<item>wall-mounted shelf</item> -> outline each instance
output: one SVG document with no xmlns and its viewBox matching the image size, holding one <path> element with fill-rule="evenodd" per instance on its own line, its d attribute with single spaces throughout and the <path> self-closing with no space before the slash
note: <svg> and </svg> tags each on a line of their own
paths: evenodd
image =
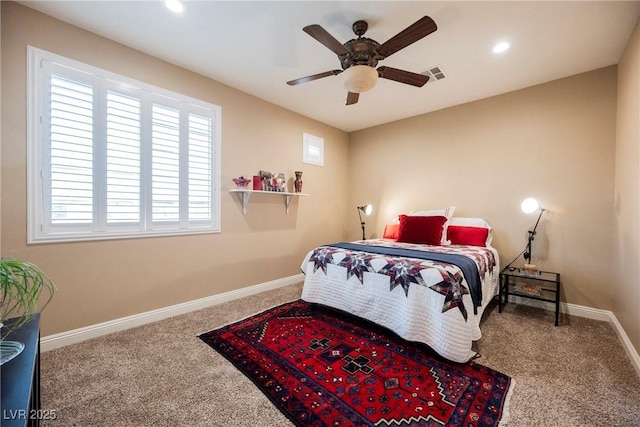
<svg viewBox="0 0 640 427">
<path fill-rule="evenodd" d="M 286 212 L 288 215 L 291 202 L 293 197 L 304 196 L 309 196 L 309 194 L 301 193 L 280 192 L 268 191 L 246 189 L 240 188 L 229 190 L 230 193 L 236 193 L 242 205 L 243 214 L 246 215 L 247 206 L 250 196 L 254 193 L 274 195 L 279 195 L 283 197 L 285 204 Z"/>
</svg>

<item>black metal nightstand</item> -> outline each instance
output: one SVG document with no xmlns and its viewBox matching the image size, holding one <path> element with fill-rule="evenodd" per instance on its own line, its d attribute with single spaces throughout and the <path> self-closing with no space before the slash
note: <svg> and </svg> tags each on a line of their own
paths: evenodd
<svg viewBox="0 0 640 427">
<path fill-rule="evenodd" d="M 520 268 L 509 267 L 504 269 L 500 274 L 500 279 L 498 300 L 499 306 L 499 312 L 502 312 L 502 308 L 508 301 L 509 294 L 531 299 L 555 303 L 555 326 L 559 325 L 560 290 L 561 282 L 559 273 L 544 271 L 540 271 L 530 272 Z"/>
</svg>

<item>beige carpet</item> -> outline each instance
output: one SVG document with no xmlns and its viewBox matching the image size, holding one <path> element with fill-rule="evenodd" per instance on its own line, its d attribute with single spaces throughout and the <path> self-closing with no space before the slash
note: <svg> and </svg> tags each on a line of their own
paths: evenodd
<svg viewBox="0 0 640 427">
<path fill-rule="evenodd" d="M 288 426 L 292 425 L 252 383 L 220 355 L 200 340 L 197 335 L 279 304 L 300 298 L 301 285 L 294 285 L 51 351 L 42 354 L 42 408 L 55 411 L 57 420 L 42 422 L 43 426 L 115 427 L 120 426 L 239 426 Z M 609 323 L 564 316 L 559 327 L 553 327 L 553 312 L 509 303 L 505 312 L 499 314 L 494 306 L 486 310 L 482 327 L 483 335 L 476 348 L 482 355 L 477 362 L 510 375 L 516 382 L 509 408 L 510 418 L 509 427 L 544 426 L 640 426 L 640 379 Z"/>
</svg>

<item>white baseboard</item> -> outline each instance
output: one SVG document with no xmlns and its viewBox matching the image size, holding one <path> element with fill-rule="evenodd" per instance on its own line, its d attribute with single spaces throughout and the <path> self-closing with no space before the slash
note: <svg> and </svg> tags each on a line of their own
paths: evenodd
<svg viewBox="0 0 640 427">
<path fill-rule="evenodd" d="M 296 275 L 251 286 L 171 306 L 113 320 L 48 336 L 41 337 L 41 351 L 51 350 L 111 333 L 139 326 L 178 315 L 198 310 L 226 302 L 301 282 L 305 279 L 303 274 Z"/>
<path fill-rule="evenodd" d="M 560 311 L 569 315 L 603 321 L 607 321 L 611 324 L 629 357 L 639 377 L 640 375 L 640 356 L 634 347 L 625 331 L 613 312 L 599 309 L 567 303 L 561 303 L 560 307 Z M 556 307 L 554 303 L 539 301 L 510 295 L 510 301 L 520 304 L 542 308 L 547 310 L 554 311 Z"/>
<path fill-rule="evenodd" d="M 614 314 L 612 312 L 610 322 L 614 328 L 627 353 L 631 360 L 633 365 L 637 373 L 640 377 L 640 356 L 635 349 L 628 336 Z"/>
</svg>

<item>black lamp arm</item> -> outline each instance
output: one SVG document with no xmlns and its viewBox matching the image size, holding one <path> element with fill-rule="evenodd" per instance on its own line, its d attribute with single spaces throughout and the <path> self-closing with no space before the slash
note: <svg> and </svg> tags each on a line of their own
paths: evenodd
<svg viewBox="0 0 640 427">
<path fill-rule="evenodd" d="M 366 240 L 365 227 L 365 222 L 362 220 L 361 211 L 364 211 L 365 207 L 366 206 L 360 206 L 362 207 L 357 207 L 357 209 L 362 230 L 362 240 Z"/>
<path fill-rule="evenodd" d="M 523 255 L 527 264 L 530 264 L 531 257 L 532 251 L 532 242 L 534 239 L 534 237 L 542 215 L 545 210 L 546 209 L 541 209 L 533 230 L 529 230 L 528 233 L 529 235 L 526 249 Z"/>
<path fill-rule="evenodd" d="M 535 235 L 538 226 L 542 215 L 545 210 L 546 209 L 542 209 L 541 208 L 540 213 L 534 227 L 533 231 L 529 233 L 532 233 L 532 235 Z"/>
</svg>

